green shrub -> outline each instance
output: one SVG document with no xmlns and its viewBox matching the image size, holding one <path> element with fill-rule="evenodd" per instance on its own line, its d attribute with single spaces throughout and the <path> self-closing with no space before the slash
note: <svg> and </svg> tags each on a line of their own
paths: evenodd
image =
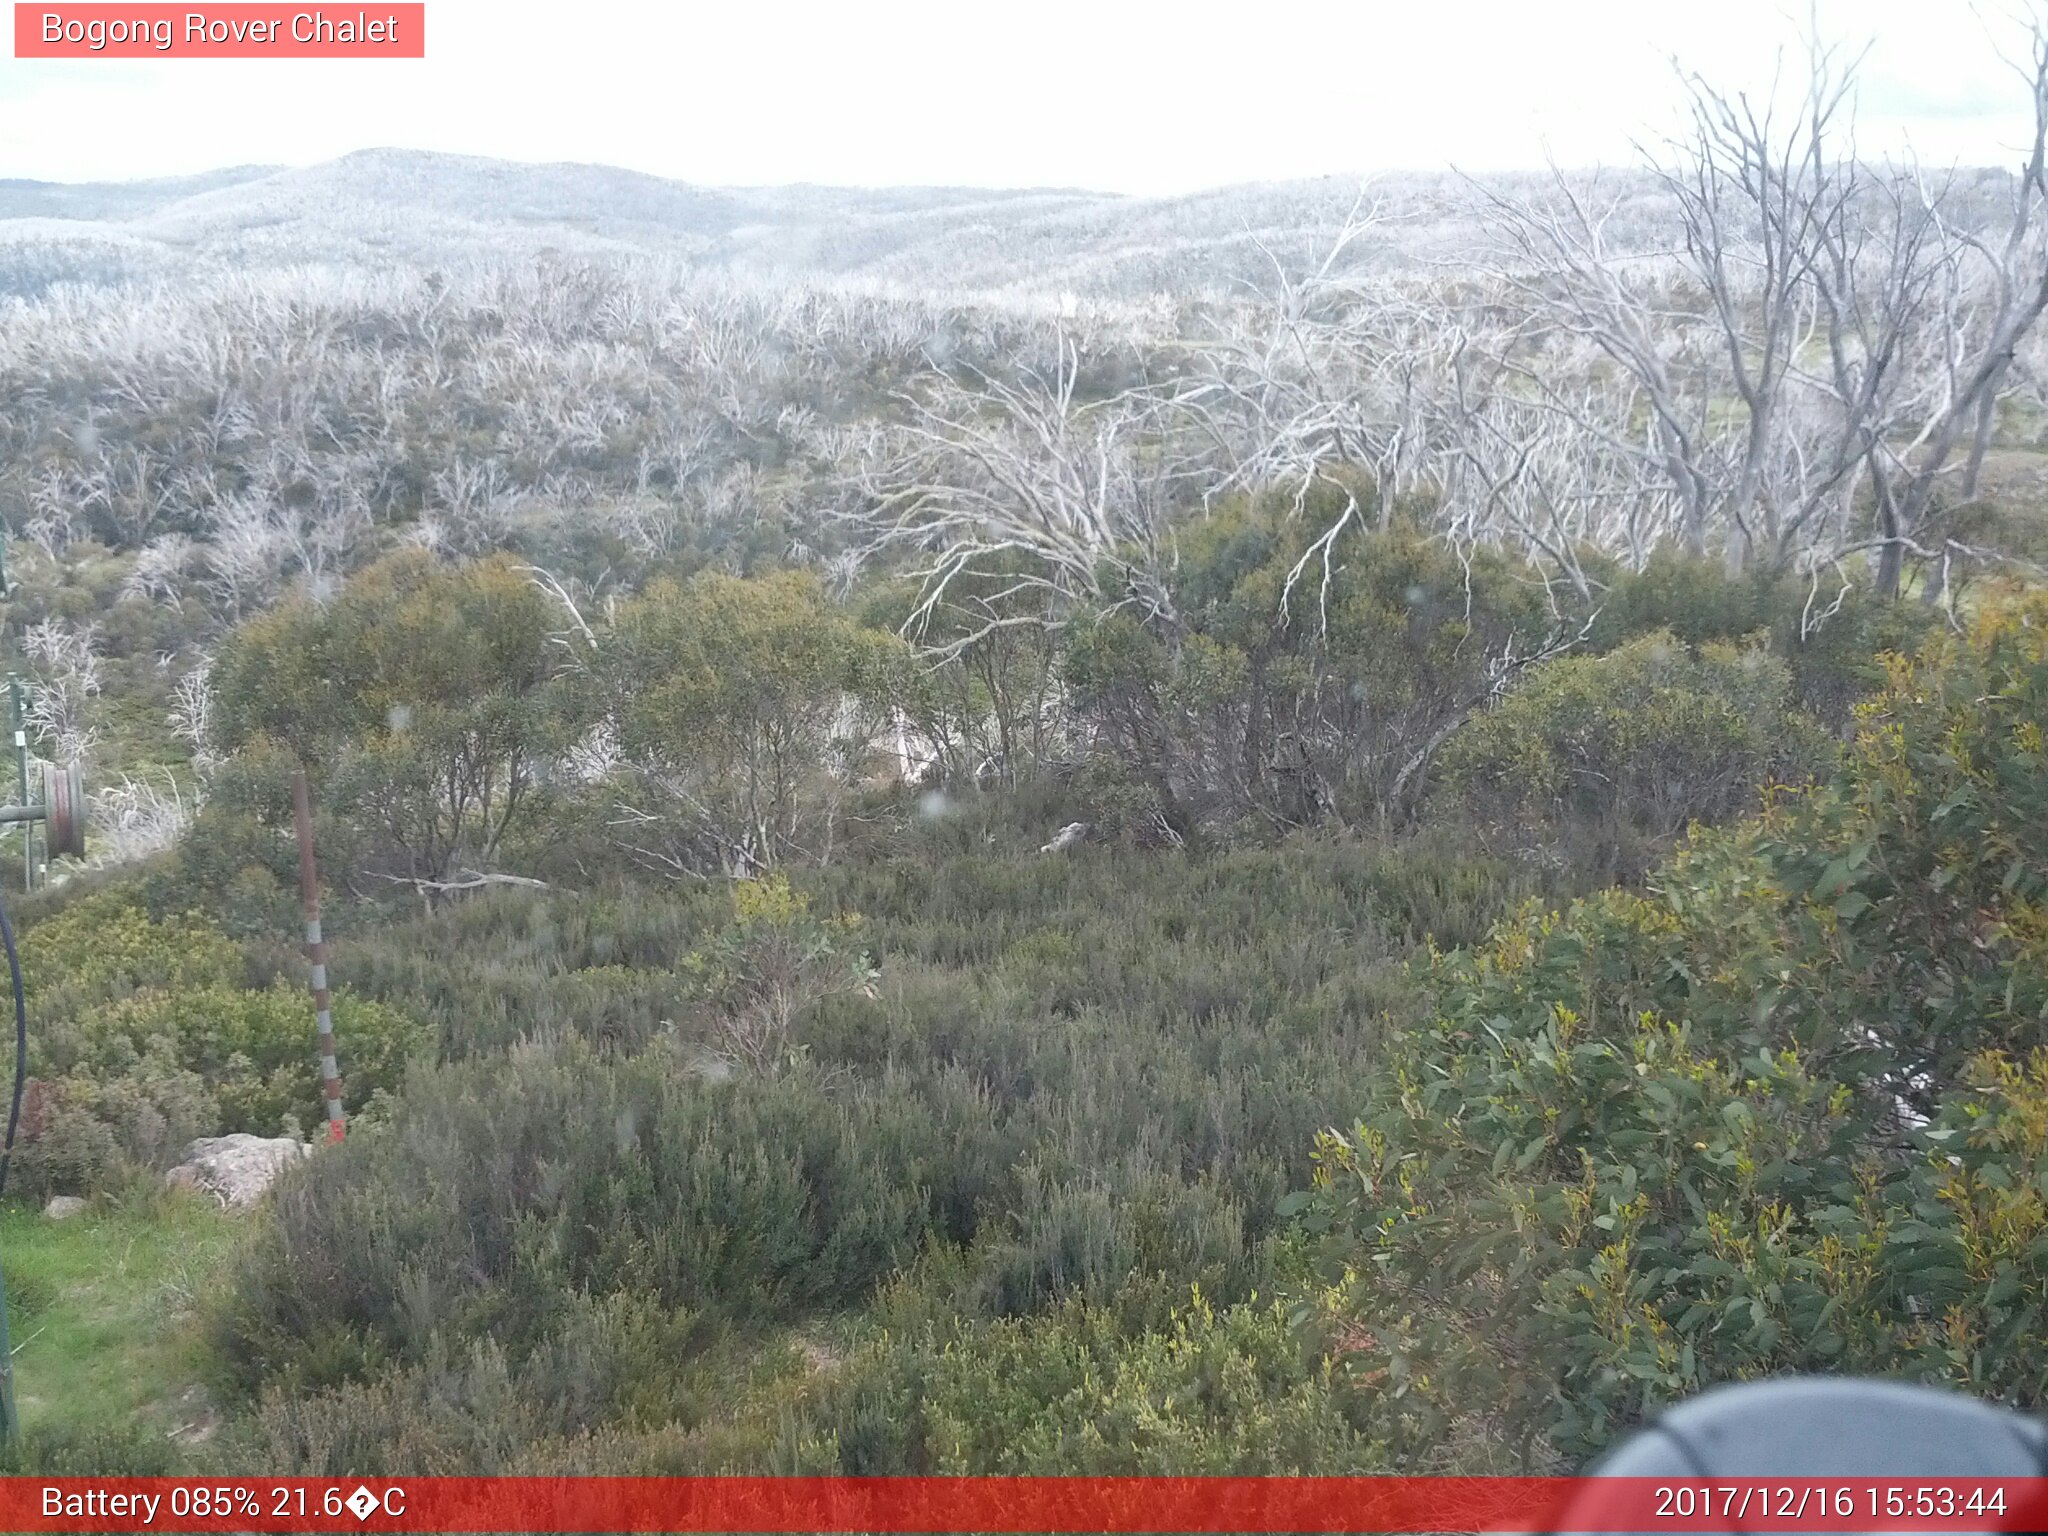
<svg viewBox="0 0 2048 1536">
<path fill-rule="evenodd" d="M 1848 727 L 1855 704 L 1884 686 L 1881 656 L 1911 650 L 1926 636 L 1934 616 L 1924 605 L 1888 600 L 1863 587 L 1841 588 L 1768 571 L 1730 573 L 1720 561 L 1670 550 L 1657 555 L 1640 571 L 1607 570 L 1601 573 L 1608 583 L 1589 641 L 1604 651 L 1646 634 L 1667 630 L 1688 646 L 1743 642 L 1760 632 L 1768 633 L 1770 650 L 1791 669 L 1794 703 L 1835 731 Z"/>
<path fill-rule="evenodd" d="M 1754 808 L 1768 783 L 1802 783 L 1829 760 L 1824 733 L 1791 706 L 1792 674 L 1755 636 L 1741 647 L 1712 641 L 1694 652 L 1668 632 L 1655 632 L 1603 655 L 1567 657 L 1544 666 L 1502 703 L 1469 723 L 1450 740 L 1439 763 L 1441 810 L 1524 842 L 1575 844 L 1573 863 L 1633 877 L 1640 874 L 1647 855 L 1665 848 L 1693 822 L 1718 822 Z"/>
<path fill-rule="evenodd" d="M 377 922 L 375 911 L 340 929 L 330 945 L 330 972 L 356 989 L 430 1023 L 445 1059 L 503 1051 L 525 1040 L 575 1036 L 630 1054 L 644 1049 L 678 1016 L 677 966 L 732 917 L 731 896 L 718 886 L 582 896 L 511 889 L 486 892 L 402 924 Z"/>
<path fill-rule="evenodd" d="M 146 1050 L 157 1047 L 204 1081 L 217 1101 L 219 1130 L 275 1135 L 286 1125 L 313 1126 L 325 1120 L 325 1098 L 319 1075 L 312 998 L 304 985 L 279 982 L 260 992 L 218 986 L 189 991 L 139 993 L 94 1017 L 78 1058 L 64 1067 L 75 1075 L 98 1076 L 120 1068 Z M 344 1106 L 354 1114 L 376 1095 L 397 1089 L 409 1064 L 430 1049 L 423 1025 L 390 1007 L 338 990 L 333 997 L 334 1030 L 343 1071 Z"/>
<path fill-rule="evenodd" d="M 1286 495 L 1220 505 L 1181 534 L 1173 580 L 1179 622 L 1149 627 L 1122 610 L 1072 625 L 1064 676 L 1098 753 L 1122 768 L 1108 814 L 1128 818 L 1134 790 L 1148 791 L 1164 819 L 1178 829 L 1241 834 L 1328 824 L 1372 825 L 1405 818 L 1435 743 L 1490 695 L 1498 661 L 1539 651 L 1566 626 L 1507 560 L 1482 548 L 1468 560 L 1411 526 L 1366 530 L 1356 514 L 1324 556 L 1314 541 L 1343 517 L 1345 502 L 1324 486 L 1298 511 Z"/>
<path fill-rule="evenodd" d="M 786 1435 L 781 1457 L 787 1469 L 855 1475 L 1273 1475 L 1367 1473 L 1384 1465 L 1378 1446 L 1351 1426 L 1347 1390 L 1325 1362 L 1304 1348 L 1281 1306 L 1265 1301 L 1218 1309 L 1195 1287 L 1158 1331 L 1127 1334 L 1111 1309 L 1073 1301 L 1047 1316 L 970 1328 L 928 1325 L 907 1338 L 884 1337 L 847 1363 Z"/>
<path fill-rule="evenodd" d="M 620 610 L 596 666 L 647 821 L 635 827 L 631 841 L 668 872 L 751 872 L 799 859 L 829 859 L 849 785 L 870 772 L 909 652 L 895 636 L 863 627 L 831 603 L 821 584 L 808 573 L 785 571 L 753 581 L 707 572 L 685 585 L 659 580 Z"/>
<path fill-rule="evenodd" d="M 67 1426 L 55 1428 L 31 1420 L 22 1427 L 20 1437 L 0 1442 L 0 1475 L 14 1476 L 104 1478 L 113 1467 L 126 1477 L 165 1477 L 189 1475 L 191 1468 L 186 1448 L 166 1439 L 161 1430 L 142 1422 L 86 1428 Z"/>
<path fill-rule="evenodd" d="M 81 1193 L 107 1188 L 136 1172 L 158 1172 L 175 1162 L 193 1138 L 239 1131 L 275 1136 L 325 1119 L 312 1000 L 301 979 L 281 980 L 260 991 L 240 985 L 249 970 L 241 948 L 210 920 L 193 912 L 152 920 L 134 890 L 114 890 L 76 902 L 27 929 L 21 948 L 31 1007 L 30 1068 L 37 1085 L 26 1107 L 17 1166 L 25 1193 Z M 333 1008 L 347 1107 L 353 1115 L 398 1086 L 409 1063 L 432 1050 L 425 1026 L 400 1010 L 338 989 Z"/>
<path fill-rule="evenodd" d="M 36 1080 L 33 1116 L 26 1114 L 9 1185 L 36 1200 L 55 1194 L 88 1194 L 113 1189 L 137 1174 L 160 1172 L 177 1162 L 192 1140 L 221 1130 L 219 1107 L 207 1083 L 180 1062 L 173 1051 L 160 1042 L 116 1068 Z"/>
<path fill-rule="evenodd" d="M 1558 914 L 1530 911 L 1473 953 L 1439 956 L 1429 968 L 1433 1015 L 1405 1038 L 1351 1133 L 1322 1140 L 1321 1198 L 1305 1219 L 1330 1229 L 1338 1281 L 1324 1300 L 1359 1381 L 1381 1387 L 1375 1424 L 1411 1456 L 1482 1420 L 1507 1443 L 1578 1457 L 1654 1408 L 1717 1381 L 1783 1371 L 1845 1371 L 1926 1378 L 2034 1409 L 2048 1390 L 2038 1313 L 2048 1264 L 2048 807 L 2048 607 L 2038 600 L 1986 613 L 1969 636 L 1936 641 L 1918 662 L 1897 661 L 1830 787 L 1776 799 L 1755 822 L 1701 837 L 1662 869 L 1648 898 L 1610 892 Z"/>
<path fill-rule="evenodd" d="M 1060 1178 L 1037 1158 L 1022 1167 L 1012 1209 L 1000 1220 L 987 1222 L 970 1255 L 976 1276 L 972 1291 L 959 1299 L 971 1316 L 1015 1316 L 1044 1310 L 1076 1297 L 1107 1305 L 1115 1297 L 1132 1304 L 1165 1286 L 1177 1295 L 1192 1282 L 1227 1300 L 1248 1294 L 1255 1282 L 1242 1212 L 1232 1198 L 1200 1183 L 1188 1183 L 1166 1171 L 1128 1168 Z M 1166 1317 L 1156 1314 L 1149 1321 L 1163 1327 Z"/>
<path fill-rule="evenodd" d="M 530 1460 L 552 1442 L 566 1447 L 601 1426 L 661 1427 L 694 1406 L 677 1389 L 692 1384 L 689 1362 L 703 1345 L 691 1315 L 671 1312 L 648 1296 L 620 1291 L 598 1299 L 581 1294 L 566 1298 L 558 1326 L 545 1342 L 515 1362 L 493 1339 L 436 1340 L 421 1362 L 318 1392 L 271 1391 L 252 1414 L 249 1459 L 265 1473 L 277 1475 L 506 1475 L 531 1470 Z"/>
<path fill-rule="evenodd" d="M 884 1081 L 867 1091 L 833 1097 L 805 1075 L 710 1081 L 675 1052 L 658 1049 L 633 1060 L 606 1060 L 581 1043 L 522 1047 L 507 1059 L 414 1075 L 389 1124 L 319 1158 L 280 1195 L 275 1238 L 251 1259 L 222 1325 L 243 1378 L 321 1384 L 361 1372 L 380 1358 L 422 1359 L 431 1340 L 492 1333 L 523 1350 L 545 1335 L 567 1296 L 642 1291 L 668 1306 L 767 1318 L 858 1303 L 881 1277 L 915 1253 L 977 1135 L 972 1099 L 945 1100 Z"/>
<path fill-rule="evenodd" d="M 807 1051 L 793 1039 L 799 1018 L 829 997 L 871 987 L 875 973 L 866 956 L 854 947 L 860 920 L 854 913 L 822 918 L 811 911 L 808 896 L 792 889 L 786 876 L 778 874 L 733 884 L 733 921 L 682 963 L 687 995 L 709 1014 L 709 1048 L 722 1060 L 756 1072 L 774 1072 L 800 1063 Z"/>
<path fill-rule="evenodd" d="M 282 762 L 308 764 L 325 817 L 344 834 L 323 841 L 329 864 L 369 865 L 406 878 L 441 879 L 461 860 L 489 870 L 504 836 L 534 807 L 535 766 L 571 738 L 566 699 L 553 686 L 565 654 L 552 640 L 561 615 L 513 561 L 503 555 L 451 568 L 410 550 L 356 573 L 331 600 L 297 597 L 235 629 L 223 647 L 213 672 L 219 745 L 274 770 Z"/>
<path fill-rule="evenodd" d="M 236 985 L 244 976 L 239 948 L 213 922 L 195 911 L 154 919 L 133 891 L 119 889 L 98 893 L 24 929 L 20 947 L 25 980 L 40 1018 L 75 1018 L 89 1009 L 145 990 L 164 991 Z"/>
</svg>

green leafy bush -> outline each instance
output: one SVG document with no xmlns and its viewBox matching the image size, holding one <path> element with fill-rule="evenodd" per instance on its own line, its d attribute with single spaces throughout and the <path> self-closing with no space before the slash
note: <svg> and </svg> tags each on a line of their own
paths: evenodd
<svg viewBox="0 0 2048 1536">
<path fill-rule="evenodd" d="M 568 1296 L 642 1291 L 671 1308 L 714 1309 L 756 1318 L 857 1303 L 880 1278 L 914 1254 L 978 1135 L 973 1102 L 878 1088 L 834 1098 L 803 1077 L 708 1079 L 674 1052 L 658 1049 L 632 1060 L 607 1060 L 579 1042 L 518 1049 L 508 1059 L 415 1075 L 390 1124 L 316 1160 L 281 1199 L 275 1240 L 251 1259 L 225 1323 L 231 1356 L 247 1379 L 341 1380 L 386 1357 L 421 1361 L 431 1339 L 493 1333 L 524 1350 L 545 1336 Z"/>
<path fill-rule="evenodd" d="M 35 1082 L 26 1104 L 17 1169 L 25 1191 L 85 1193 L 108 1187 L 135 1171 L 159 1171 L 176 1161 L 193 1138 L 239 1131 L 272 1136 L 325 1119 L 312 1002 L 303 982 L 280 980 L 260 991 L 240 985 L 248 970 L 241 949 L 211 921 L 193 912 L 153 920 L 131 889 L 95 894 L 28 928 L 21 945 L 32 1010 L 29 1063 Z M 338 989 L 333 1002 L 346 1105 L 353 1114 L 398 1087 L 409 1064 L 432 1050 L 427 1028 L 399 1009 Z"/>
<path fill-rule="evenodd" d="M 265 1473 L 287 1475 L 505 1475 L 537 1470 L 531 1460 L 551 1444 L 567 1448 L 604 1425 L 664 1425 L 693 1406 L 679 1389 L 692 1385 L 687 1362 L 702 1348 L 693 1316 L 669 1311 L 646 1296 L 621 1291 L 601 1298 L 566 1297 L 557 1331 L 546 1344 L 515 1362 L 495 1340 L 437 1340 L 421 1362 L 318 1392 L 273 1391 L 265 1395 L 252 1416 L 253 1463 Z"/>
<path fill-rule="evenodd" d="M 2038 600 L 1989 611 L 1972 632 L 1895 666 L 1830 787 L 1777 799 L 1756 822 L 1701 837 L 1663 869 L 1649 897 L 1613 893 L 1506 923 L 1485 946 L 1432 962 L 1433 1015 L 1406 1037 L 1353 1131 L 1322 1140 L 1321 1197 L 1304 1219 L 1333 1233 L 1327 1315 L 1359 1381 L 1378 1387 L 1379 1425 L 1411 1457 L 1452 1439 L 1582 1455 L 1654 1407 L 1721 1380 L 1788 1370 L 1903 1373 L 2035 1408 L 2048 1388 L 2038 1309 L 2048 1289 L 2048 935 L 2047 608 Z"/>
<path fill-rule="evenodd" d="M 95 894 L 25 928 L 20 947 L 25 980 L 41 1017 L 69 1018 L 143 990 L 166 991 L 235 984 L 243 978 L 243 965 L 237 944 L 206 917 L 194 911 L 155 919 L 131 890 L 111 890 Z"/>
<path fill-rule="evenodd" d="M 68 1073 L 96 1077 L 122 1071 L 149 1050 L 161 1051 L 199 1077 L 217 1100 L 219 1130 L 275 1135 L 288 1125 L 309 1126 L 325 1121 L 325 1100 L 318 1073 L 313 1002 L 305 986 L 281 981 L 262 991 L 222 987 L 138 994 L 96 1015 L 81 1033 L 77 1058 L 57 1063 Z M 352 1112 L 361 1110 L 376 1094 L 396 1091 L 409 1064 L 431 1047 L 421 1023 L 383 1004 L 337 990 L 332 1001 L 337 1050 L 344 1062 L 344 1105 Z"/>
<path fill-rule="evenodd" d="M 391 556 L 354 576 L 330 601 L 297 598 L 233 631 L 214 668 L 218 746 L 273 765 L 273 787 L 284 764 L 304 763 L 316 773 L 327 821 L 342 837 L 322 840 L 329 856 L 409 878 L 442 879 L 459 859 L 488 870 L 504 837 L 534 805 L 538 766 L 571 738 L 566 702 L 552 686 L 564 652 L 551 641 L 562 616 L 512 560 L 498 557 L 450 568 L 417 551 Z"/>
<path fill-rule="evenodd" d="M 752 581 L 705 572 L 686 585 L 661 580 L 621 610 L 600 654 L 598 673 L 647 819 L 635 828 L 638 855 L 668 872 L 750 873 L 794 859 L 829 860 L 848 788 L 870 773 L 908 652 L 894 636 L 862 627 L 830 602 L 814 576 L 782 572 Z"/>
<path fill-rule="evenodd" d="M 1748 644 L 1758 633 L 1769 635 L 1769 649 L 1791 670 L 1793 702 L 1834 731 L 1848 727 L 1856 703 L 1885 685 L 1882 655 L 1912 651 L 1927 635 L 1934 615 L 1925 605 L 1888 600 L 1865 588 L 1830 587 L 1764 569 L 1732 574 L 1722 561 L 1673 550 L 1657 553 L 1641 571 L 1604 570 L 1607 586 L 1588 642 L 1600 651 L 1616 647 L 1644 634 L 1666 630 L 1694 649 L 1715 642 Z"/>
<path fill-rule="evenodd" d="M 1298 511 L 1287 496 L 1227 503 L 1184 531 L 1173 581 L 1178 623 L 1149 626 L 1120 611 L 1073 625 L 1064 672 L 1089 732 L 1177 828 L 1237 832 L 1338 823 L 1370 824 L 1406 816 L 1436 746 L 1494 692 L 1497 665 L 1538 653 L 1569 626 L 1503 558 L 1482 549 L 1467 561 L 1412 527 L 1364 528 L 1356 513 L 1326 552 L 1314 541 L 1344 513 L 1343 497 L 1322 486 Z"/>
<path fill-rule="evenodd" d="M 1544 666 L 1502 703 L 1470 722 L 1449 741 L 1440 760 L 1442 808 L 1524 844 L 1576 843 L 1574 864 L 1631 876 L 1640 875 L 1646 855 L 1665 848 L 1693 822 L 1718 822 L 1755 808 L 1766 784 L 1804 782 L 1829 759 L 1829 744 L 1820 730 L 1791 705 L 1792 673 L 1756 636 L 1740 647 L 1712 641 L 1694 651 L 1668 632 L 1654 632 L 1599 656 L 1569 656 Z"/>
<path fill-rule="evenodd" d="M 856 914 L 814 915 L 806 894 L 792 889 L 786 876 L 778 874 L 733 884 L 733 922 L 683 962 L 689 996 L 710 1014 L 710 1048 L 721 1058 L 756 1072 L 774 1072 L 800 1063 L 809 1051 L 793 1038 L 798 1018 L 830 996 L 871 987 L 875 974 L 865 955 L 853 946 L 860 922 Z"/>
<path fill-rule="evenodd" d="M 1384 1465 L 1381 1449 L 1351 1425 L 1349 1391 L 1324 1360 L 1304 1348 L 1283 1307 L 1267 1300 L 1217 1308 L 1196 1287 L 1159 1330 L 1132 1334 L 1119 1327 L 1113 1309 L 1073 1301 L 1045 1316 L 972 1328 L 928 1324 L 907 1338 L 885 1337 L 844 1365 L 786 1437 L 783 1457 L 793 1470 L 861 1475 L 1265 1475 L 1362 1473 Z"/>
</svg>

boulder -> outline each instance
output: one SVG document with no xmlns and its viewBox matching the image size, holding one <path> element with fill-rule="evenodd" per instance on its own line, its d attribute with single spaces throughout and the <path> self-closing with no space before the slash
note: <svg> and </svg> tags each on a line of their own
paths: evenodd
<svg viewBox="0 0 2048 1536">
<path fill-rule="evenodd" d="M 197 1139 L 186 1149 L 185 1160 L 165 1174 L 166 1183 L 175 1187 L 203 1190 L 213 1195 L 224 1208 L 239 1209 L 254 1204 L 285 1169 L 311 1153 L 310 1145 L 289 1137 L 267 1138 L 238 1132 L 227 1136 Z"/>
<path fill-rule="evenodd" d="M 44 1209 L 44 1215 L 51 1220 L 62 1220 L 77 1214 L 85 1209 L 87 1202 L 81 1197 L 65 1195 L 50 1198 Z"/>
</svg>

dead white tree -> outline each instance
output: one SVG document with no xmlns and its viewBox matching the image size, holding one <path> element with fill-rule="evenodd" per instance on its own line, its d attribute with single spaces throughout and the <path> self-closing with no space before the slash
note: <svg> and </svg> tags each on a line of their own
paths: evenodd
<svg viewBox="0 0 2048 1536">
<path fill-rule="evenodd" d="M 1924 552 L 1926 530 L 1951 482 L 1955 503 L 1974 501 L 1995 427 L 1997 402 L 2007 387 L 2016 356 L 2048 308 L 2048 240 L 2043 240 L 2048 200 L 2048 22 L 2037 16 L 2030 30 L 2027 55 L 2005 60 L 2029 92 L 2032 121 L 2026 160 L 2010 183 L 2008 203 L 1998 222 L 1978 227 L 1965 212 L 1954 213 L 1954 178 L 1932 189 L 1917 181 L 1888 189 L 1892 225 L 1911 231 L 1924 253 L 1918 274 L 1902 260 L 1903 236 L 1895 236 L 1878 295 L 1903 307 L 1907 294 L 1919 300 L 1918 310 L 1932 330 L 1918 348 L 1929 364 L 1930 385 L 1900 428 L 1872 436 L 1866 457 L 1876 511 L 1877 585 L 1885 593 L 1897 592 L 1905 554 Z M 1840 280 L 1823 290 L 1828 313 L 1831 357 L 1846 351 L 1835 339 L 1838 332 L 1884 334 L 1889 313 L 1880 301 L 1874 323 L 1843 299 Z M 1944 586 L 1948 558 L 1976 552 L 1945 536 L 1939 542 Z M 1832 270 L 1854 272 L 1854 260 L 1844 256 Z"/>
<path fill-rule="evenodd" d="M 1554 572 L 1579 600 L 1592 599 L 1595 585 L 1585 569 L 1586 550 L 1620 553 L 1634 565 L 1683 527 L 1684 509 L 1666 481 L 1653 471 L 1641 392 L 1624 373 L 1587 366 L 1583 358 L 1553 358 L 1545 387 L 1531 388 L 1512 344 L 1474 342 L 1460 334 L 1439 396 L 1431 402 L 1428 462 L 1440 497 L 1440 527 L 1456 547 L 1495 542 L 1519 550 L 1546 578 Z"/>
<path fill-rule="evenodd" d="M 206 510 L 205 572 L 198 581 L 218 612 L 234 621 L 268 603 L 281 581 L 288 544 L 276 507 L 257 497 L 245 495 L 225 499 Z"/>
<path fill-rule="evenodd" d="M 195 770 L 205 775 L 218 763 L 213 724 L 215 696 L 211 680 L 212 657 L 202 654 L 194 664 L 179 675 L 172 688 L 172 705 L 166 720 L 174 736 L 188 745 Z"/>
<path fill-rule="evenodd" d="M 57 619 L 46 619 L 22 630 L 21 647 L 31 673 L 24 713 L 30 740 L 48 745 L 52 759 L 58 762 L 87 760 L 98 738 L 98 730 L 90 717 L 102 685 L 98 628 L 92 624 L 73 626 Z"/>
<path fill-rule="evenodd" d="M 1174 419 L 1210 455 L 1205 500 L 1234 491 L 1290 490 L 1298 514 L 1318 483 L 1335 488 L 1343 506 L 1318 532 L 1290 572 L 1281 597 L 1284 610 L 1306 576 L 1317 573 L 1318 611 L 1324 618 L 1339 540 L 1366 515 L 1355 488 L 1370 485 L 1374 517 L 1383 527 L 1398 496 L 1418 485 L 1426 462 L 1428 404 L 1446 366 L 1449 329 L 1427 289 L 1357 275 L 1345 258 L 1387 218 L 1383 203 L 1367 205 L 1361 192 L 1315 266 L 1297 270 L 1261 238 L 1248 236 L 1270 270 L 1266 279 L 1214 317 L 1208 332 L 1186 348 L 1187 372 L 1167 393 Z"/>
<path fill-rule="evenodd" d="M 2029 94 L 2034 125 L 2026 162 L 2009 181 L 2009 204 L 1993 218 L 1958 194 L 1958 182 L 1858 160 L 1848 129 L 1859 58 L 1813 40 L 1803 88 L 1791 102 L 1727 93 L 1685 74 L 1690 129 L 1654 159 L 1655 184 L 1676 210 L 1680 245 L 1663 261 L 1609 241 L 1606 224 L 1621 202 L 1559 173 L 1539 199 L 1475 188 L 1505 246 L 1491 274 L 1518 301 L 1522 323 L 1500 334 L 1494 376 L 1512 395 L 1568 424 L 1599 464 L 1604 452 L 1633 457 L 1677 509 L 1679 542 L 1699 553 L 1718 543 L 1732 564 L 1813 565 L 1869 550 L 1873 585 L 1896 593 L 1907 554 L 1971 553 L 1953 540 L 1925 538 L 1946 500 L 1973 498 L 2016 353 L 2048 306 L 2048 264 L 2041 233 L 2048 109 L 2048 32 L 2035 20 L 2026 57 L 2010 61 Z M 1600 369 L 1550 367 L 1560 333 L 1598 352 Z M 1489 413 L 1466 409 L 1460 425 L 1494 429 Z M 1601 368 L 1627 381 L 1626 390 L 1598 389 Z"/>
<path fill-rule="evenodd" d="M 936 649 L 953 654 L 1001 627 L 1052 623 L 1073 602 L 1134 609 L 1148 618 L 1172 623 L 1174 609 L 1164 578 L 1176 473 L 1145 453 L 1155 404 L 1131 390 L 1092 400 L 1080 398 L 1081 354 L 1075 342 L 1061 338 L 1059 370 L 1049 377 L 1026 371 L 1013 382 L 983 374 L 974 387 L 936 373 L 921 393 L 900 397 L 910 419 L 893 434 L 889 456 L 859 471 L 860 504 L 838 518 L 863 558 L 908 556 L 923 590 L 905 632 L 923 638 L 964 575 L 978 579 L 978 616 L 964 626 L 948 625 Z"/>
<path fill-rule="evenodd" d="M 174 846 L 189 826 L 195 809 L 174 774 L 163 771 L 140 778 L 124 774 L 119 783 L 94 791 L 89 798 L 93 845 L 85 863 L 88 868 L 115 867 L 140 860 Z"/>
<path fill-rule="evenodd" d="M 122 585 L 122 595 L 181 608 L 184 590 L 201 558 L 201 550 L 189 535 L 171 532 L 152 540 L 138 551 L 134 566 Z"/>
</svg>

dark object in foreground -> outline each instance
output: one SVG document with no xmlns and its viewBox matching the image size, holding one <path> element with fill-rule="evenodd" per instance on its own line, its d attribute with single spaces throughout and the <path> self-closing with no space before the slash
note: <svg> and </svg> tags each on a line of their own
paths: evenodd
<svg viewBox="0 0 2048 1536">
<path fill-rule="evenodd" d="M 2048 1473 L 2048 1430 L 2031 1418 L 1947 1391 L 1898 1382 L 1847 1378 L 1814 1378 L 1765 1381 L 1721 1388 L 1673 1409 L 1607 1454 L 1590 1471 L 1601 1476 L 2038 1476 Z"/>
<path fill-rule="evenodd" d="M 1720 1388 L 1674 1408 L 1618 1445 L 1587 1470 L 1590 1478 L 1671 1478 L 1687 1484 L 1727 1479 L 1740 1488 L 1754 1483 L 1769 1495 L 1768 1478 L 2037 1479 L 2048 1473 L 2048 1429 L 2030 1417 L 1948 1391 L 1900 1382 L 1850 1378 L 1810 1378 L 1764 1381 Z M 1598 1487 L 1586 1489 L 1569 1502 L 1556 1530 L 1601 1529 Z M 2042 1530 L 2041 1509 L 2009 1507 L 2002 1501 L 1983 1529 Z M 1791 1512 L 1767 1508 L 1761 1518 Z"/>
</svg>

